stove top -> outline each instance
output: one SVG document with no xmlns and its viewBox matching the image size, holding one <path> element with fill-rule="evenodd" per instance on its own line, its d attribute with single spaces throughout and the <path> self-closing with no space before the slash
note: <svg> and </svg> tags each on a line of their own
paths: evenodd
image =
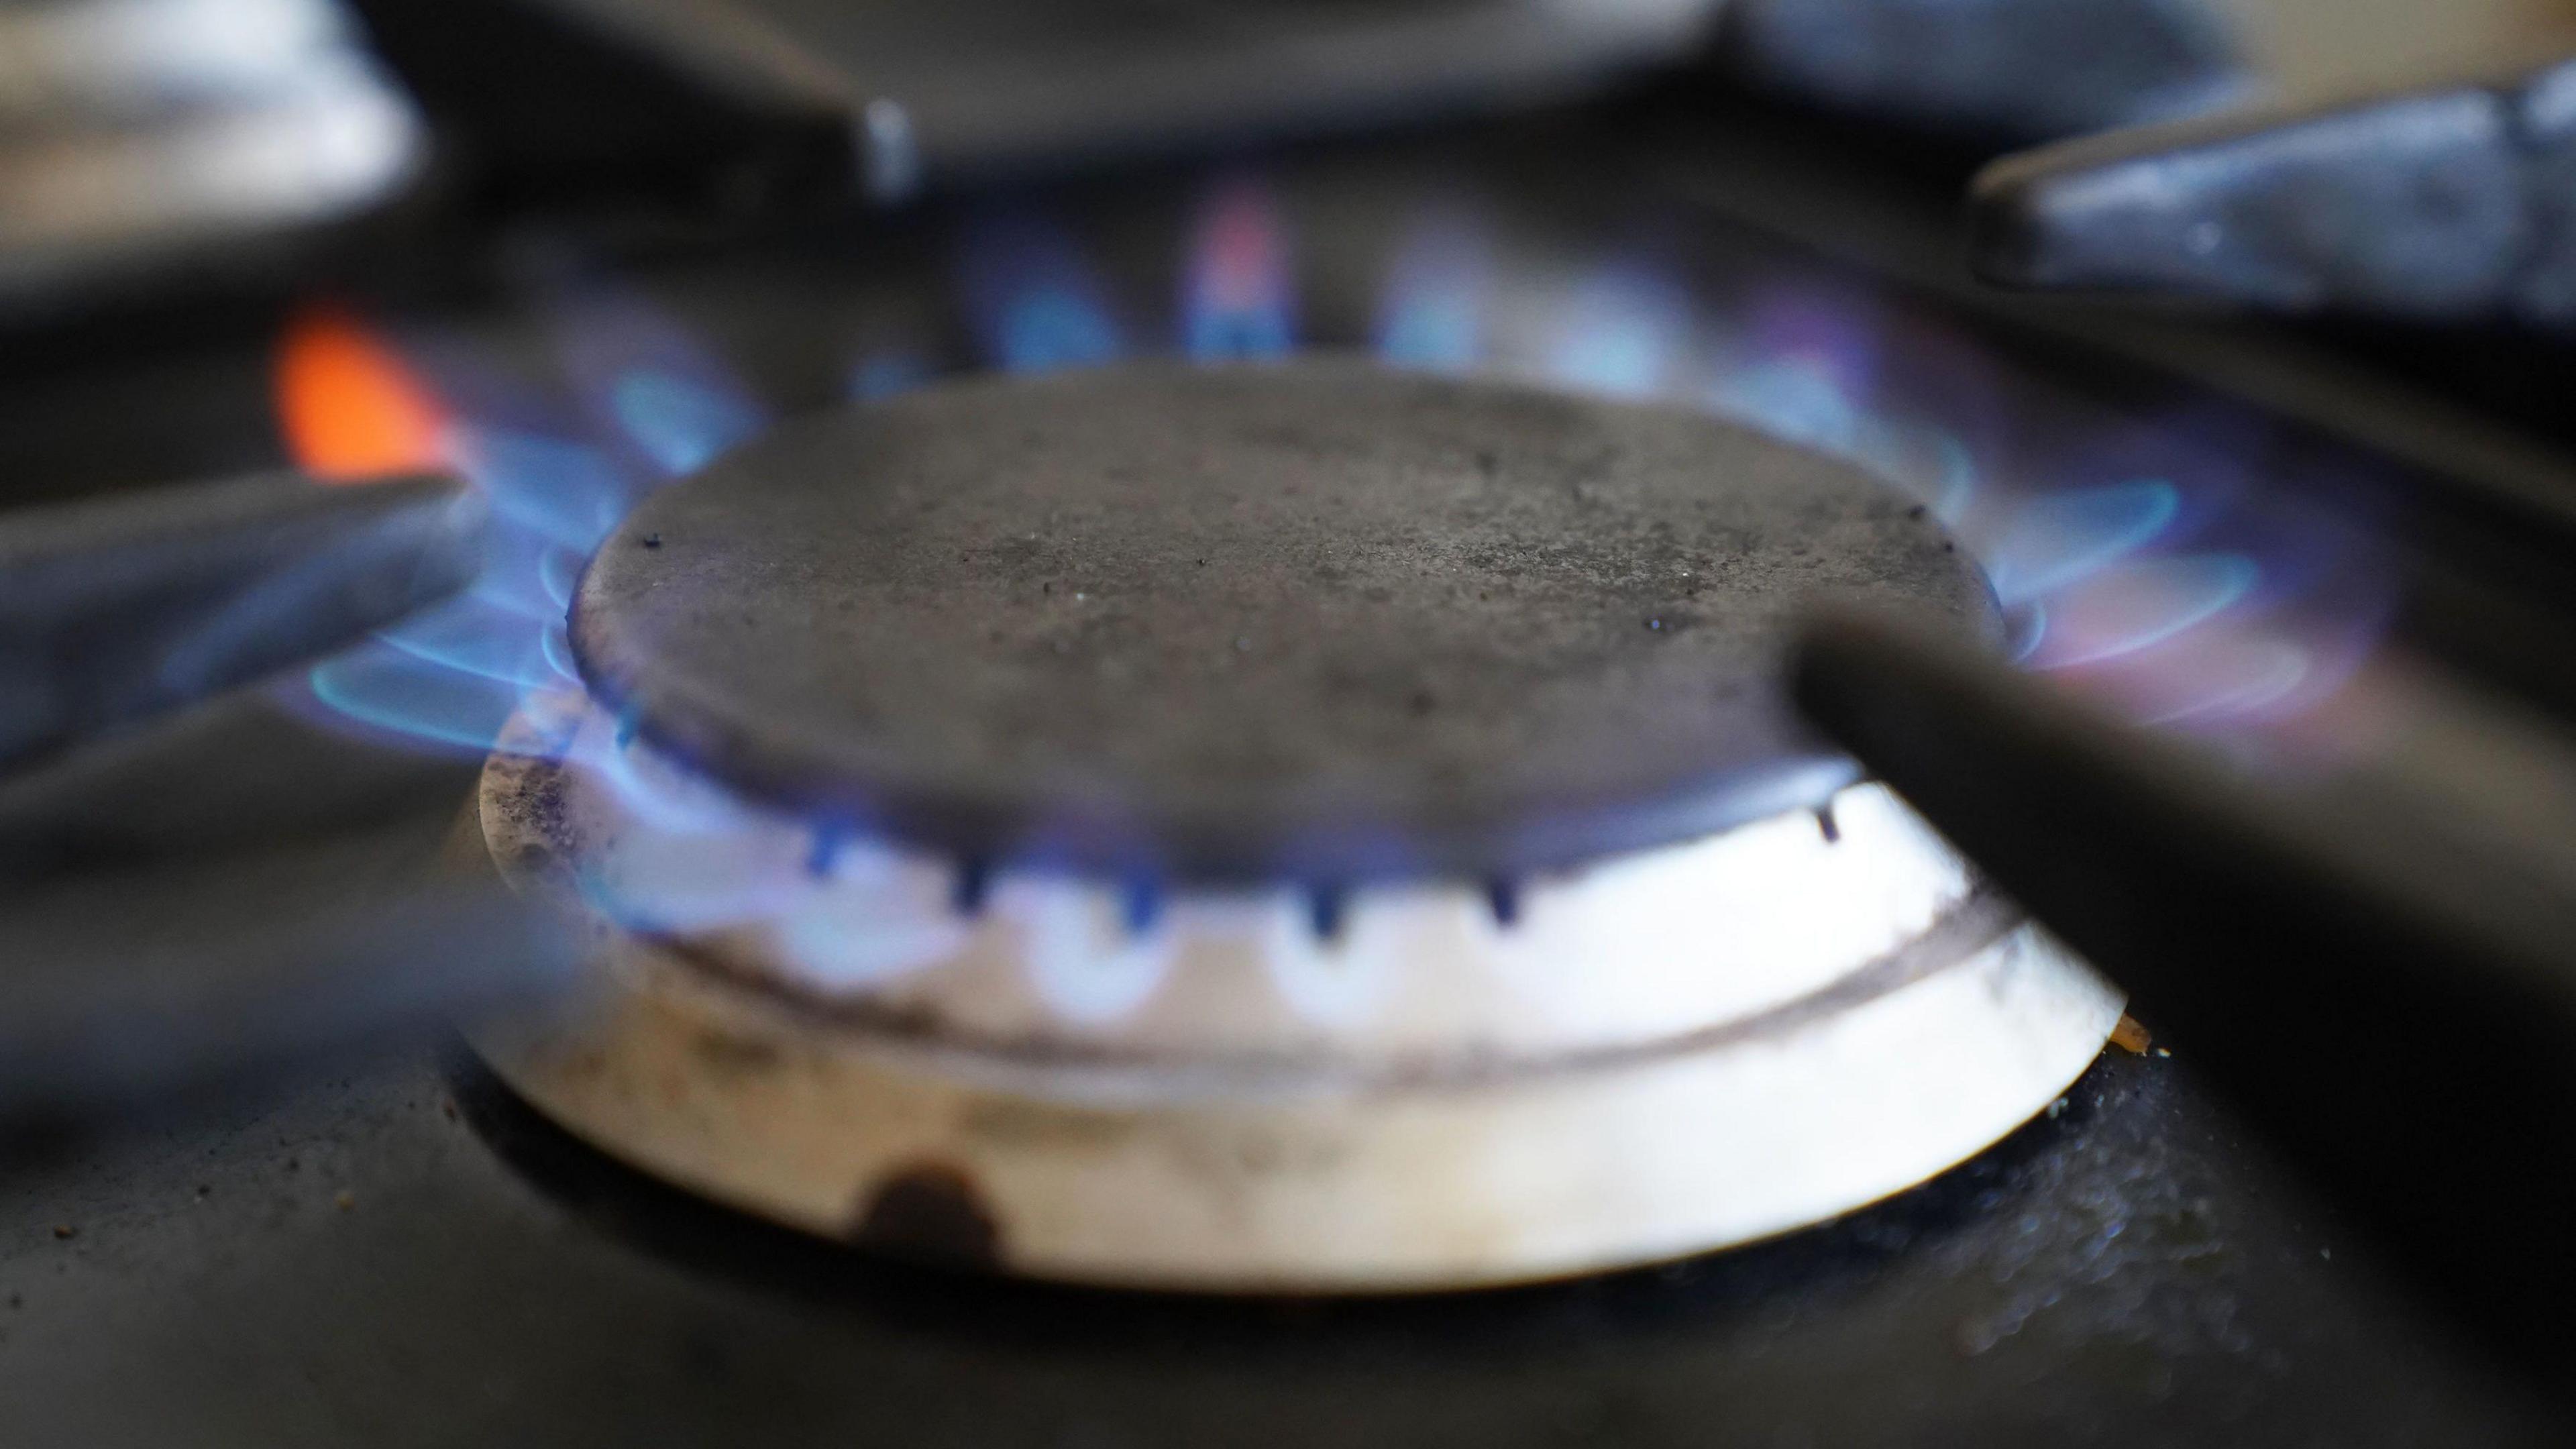
<svg viewBox="0 0 2576 1449">
<path fill-rule="evenodd" d="M 2172 1056 L 2109 1054 L 2049 1116 L 1932 1186 L 1817 1231 L 1664 1269 L 1510 1292 L 1372 1302 L 1191 1300 L 1067 1290 L 889 1265 L 749 1222 L 610 1163 L 522 1108 L 469 1058 L 424 1052 L 248 1109 L 193 1117 L 18 1178 L 5 1294 L 9 1398 L 32 1433 L 134 1443 L 179 1423 L 215 1442 L 444 1444 L 477 1434 L 564 1441 L 1202 1443 L 1704 1443 L 1714 1425 L 1755 1442 L 1881 1444 L 2017 1442 L 2548 1443 L 2550 1421 L 2390 1292 L 2349 1223 L 2293 1186 L 2196 1081 L 2186 1047 Z"/>
<path fill-rule="evenodd" d="M 2556 1425 L 2560 1198 L 2532 1166 L 2576 1114 L 2551 1060 L 2568 919 L 2567 470 L 2529 376 L 2559 343 L 2497 327 L 2483 282 L 2431 332 L 2103 309 L 1981 289 L 2082 275 L 2226 294 L 2242 256 L 2325 278 L 2298 306 L 2378 307 L 2336 218 L 2433 184 L 2335 147 L 2415 103 L 2138 133 L 2000 168 L 1953 227 L 1978 149 L 1887 129 L 2030 137 L 2214 106 L 2245 84 L 2196 6 L 2105 0 L 2098 34 L 2149 36 L 2137 68 L 2088 51 L 2099 114 L 2008 75 L 2074 42 L 2003 3 L 1747 5 L 1705 50 L 1696 6 L 1558 31 L 1496 3 L 1117 32 L 1125 88 L 1033 85 L 1015 108 L 884 97 L 816 15 L 512 2 L 477 7 L 476 31 L 577 65 L 550 91 L 371 5 L 325 49 L 373 40 L 436 142 L 420 195 L 355 224 L 252 218 L 131 248 L 40 306 L 0 305 L 23 348 L 0 368 L 8 572 L 0 745 L 0 954 L 27 965 L 0 1039 L 14 1241 L 0 1245 L 0 1380 L 41 1435 L 81 1442 L 555 1441 L 1422 1442 L 2545 1442 Z M 2257 165 L 2147 209 L 2160 236 L 2223 213 L 2222 247 L 2181 264 L 2064 199 L 2288 146 L 2331 209 Z M 1244 78 L 1368 35 L 1409 37 L 1368 121 Z M 2422 106 L 2493 110 L 2555 93 L 2548 75 Z M 1661 62 L 1623 98 L 1513 115 Z M 173 506 L 148 480 L 262 472 Z"/>
</svg>

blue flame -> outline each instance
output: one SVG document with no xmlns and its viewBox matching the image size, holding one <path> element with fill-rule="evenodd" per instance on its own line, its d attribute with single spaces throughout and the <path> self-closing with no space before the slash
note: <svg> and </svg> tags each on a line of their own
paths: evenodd
<svg viewBox="0 0 2576 1449">
<path fill-rule="evenodd" d="M 488 496 L 495 524 L 482 573 L 463 597 L 379 633 L 375 644 L 317 667 L 309 678 L 315 695 L 351 718 L 443 745 L 490 748 L 524 692 L 571 686 L 576 674 L 563 627 L 575 582 L 585 559 L 658 478 L 692 470 L 765 427 L 765 413 L 681 333 L 631 299 L 594 294 L 568 313 L 580 335 L 562 339 L 562 351 L 593 416 L 615 425 L 601 442 L 579 439 L 557 424 L 528 424 L 526 398 L 513 399 L 511 423 L 469 416 L 451 428 L 445 441 L 451 463 Z"/>
<path fill-rule="evenodd" d="M 765 431 L 766 419 L 739 394 L 702 385 L 668 373 L 639 368 L 620 374 L 609 387 L 610 408 L 626 435 L 665 472 L 674 476 L 694 472 L 719 455 Z"/>
<path fill-rule="evenodd" d="M 489 537 L 483 571 L 469 590 L 470 596 L 524 619 L 538 621 L 561 618 L 569 602 L 571 584 L 584 556 L 505 526 L 496 526 Z"/>
<path fill-rule="evenodd" d="M 610 531 L 633 503 L 635 491 L 626 476 L 600 450 L 571 441 L 498 427 L 467 424 L 452 431 L 449 450 L 453 465 L 486 493 L 500 522 L 544 541 L 586 554 Z"/>
<path fill-rule="evenodd" d="M 2046 629 L 2029 653 L 2030 662 L 2038 668 L 2066 668 L 2114 659 L 2167 642 L 2245 600 L 2261 581 L 2262 569 L 2250 558 L 2232 554 L 2206 554 L 2141 560 L 2113 566 L 2062 592 L 2048 616 Z"/>
<path fill-rule="evenodd" d="M 1352 921 L 1336 932 L 1316 931 L 1300 901 L 1275 891 L 1262 901 L 1262 960 L 1272 987 L 1306 1020 L 1345 1023 L 1356 1021 L 1391 990 L 1403 959 L 1400 944 L 1389 940 L 1384 929 L 1372 930 L 1366 918 Z"/>
<path fill-rule="evenodd" d="M 1666 275 L 1630 262 L 1599 270 L 1578 284 L 1568 305 L 1564 324 L 1546 360 L 1547 375 L 1568 386 L 1615 397 L 1640 398 L 1660 392 L 1669 382 L 1687 348 L 1689 303 L 1681 288 Z"/>
<path fill-rule="evenodd" d="M 766 429 L 770 418 L 698 336 L 638 296 L 593 280 L 564 288 L 550 308 L 557 351 L 576 394 L 599 436 L 616 444 L 645 469 L 667 478 L 692 471 Z"/>
<path fill-rule="evenodd" d="M 1112 362 L 1125 353 L 1120 333 L 1083 258 L 1063 232 L 1033 217 L 1019 215 L 990 219 L 969 230 L 962 251 L 962 282 L 968 307 L 991 361 L 1007 372 L 1030 373 Z"/>
<path fill-rule="evenodd" d="M 1464 371 L 1485 357 L 1485 317 L 1493 265 L 1481 231 L 1453 213 L 1437 213 L 1417 225 L 1392 264 L 1380 305 L 1376 336 L 1378 356 L 1395 365 L 1441 371 Z"/>
<path fill-rule="evenodd" d="M 548 624 L 540 637 L 541 649 L 547 663 L 564 681 L 577 683 L 579 678 L 578 664 L 572 652 L 567 629 L 563 624 Z"/>
<path fill-rule="evenodd" d="M 1883 445 L 1866 450 L 1869 460 L 1886 476 L 1925 503 L 1935 517 L 1946 525 L 1957 526 L 1966 515 L 1977 491 L 1980 470 L 1964 443 L 1949 432 L 1931 431 L 1919 435 L 1921 448 L 1907 448 L 1902 435 L 1887 435 Z"/>
<path fill-rule="evenodd" d="M 307 677 L 316 696 L 340 712 L 363 723 L 435 744 L 478 752 L 489 751 L 520 702 L 521 691 L 515 686 L 422 659 L 379 643 L 362 647 L 317 665 Z"/>
<path fill-rule="evenodd" d="M 376 638 L 415 658 L 525 689 L 562 686 L 572 682 L 572 674 L 556 661 L 569 658 L 568 648 L 553 641 L 563 631 L 560 623 L 544 624 L 532 630 L 525 619 L 470 595 L 378 632 Z"/>
<path fill-rule="evenodd" d="M 815 912 L 789 913 L 782 927 L 782 938 L 792 959 L 840 988 L 873 985 L 894 980 L 939 962 L 961 949 L 971 934 L 961 921 L 874 923 L 867 930 L 849 931 L 840 920 Z"/>
<path fill-rule="evenodd" d="M 932 366 L 919 354 L 908 349 L 873 353 L 861 358 L 850 369 L 845 392 L 852 401 L 877 401 L 907 392 L 926 384 L 932 376 Z"/>
<path fill-rule="evenodd" d="M 1947 431 L 1928 426 L 1908 426 L 1862 407 L 1834 377 L 1831 369 L 1810 357 L 1761 361 L 1721 373 L 1709 392 L 1709 403 L 1718 413 L 1781 441 L 1840 457 L 1862 466 L 1923 503 L 1946 525 L 1961 522 L 1977 489 L 1980 471 L 1964 443 Z"/>
<path fill-rule="evenodd" d="M 1864 414 L 1826 371 L 1803 358 L 1762 362 L 1722 376 L 1712 391 L 1710 401 L 1720 413 L 1782 440 L 1848 457 L 1860 447 Z"/>
<path fill-rule="evenodd" d="M 2039 497 L 2023 505 L 1987 554 L 1987 568 L 1998 599 L 2008 607 L 2044 596 L 2086 578 L 2158 538 L 2181 508 L 2179 492 L 2170 481 L 2153 479 L 2075 490 Z"/>
<path fill-rule="evenodd" d="M 2048 615 L 2045 603 L 2032 602 L 2020 606 L 2006 609 L 2003 616 L 2004 646 L 2007 657 L 2016 664 L 2027 663 L 2037 651 L 2047 635 Z"/>
<path fill-rule="evenodd" d="M 1250 182 L 1234 182 L 1217 189 L 1201 211 L 1184 271 L 1182 309 L 1185 354 L 1196 361 L 1276 359 L 1293 349 L 1291 286 L 1284 227 L 1266 191 Z"/>
<path fill-rule="evenodd" d="M 720 836 L 742 834 L 754 819 L 753 811 L 728 792 L 698 776 L 678 768 L 646 746 L 638 744 L 632 730 L 622 723 L 604 737 L 587 733 L 573 742 L 569 757 L 607 784 L 648 825 L 667 834 Z"/>
<path fill-rule="evenodd" d="M 1616 397 L 1683 396 L 1787 442 L 1838 456 L 1890 481 L 1943 519 L 1986 564 L 2023 662 L 2085 678 L 2157 668 L 2163 644 L 2324 591 L 2359 589 L 2325 528 L 2260 506 L 2244 466 L 2273 436 L 2230 414 L 2134 427 L 2047 380 L 2013 376 L 1969 341 L 1887 311 L 1874 294 L 1797 270 L 1738 277 L 1733 292 L 1704 293 L 1628 251 L 1577 265 L 1553 310 L 1496 312 L 1499 298 L 1550 297 L 1545 276 L 1510 275 L 1468 206 L 1447 203 L 1422 212 L 1385 266 L 1371 341 L 1388 364 L 1456 372 L 1503 358 L 1574 388 Z M 375 645 L 312 671 L 313 692 L 349 716 L 444 744 L 488 748 L 514 700 L 579 687 L 563 625 L 581 567 L 601 540 L 653 486 L 699 468 L 768 427 L 768 412 L 691 332 L 631 295 L 592 285 L 551 315 L 569 398 L 551 400 L 492 371 L 438 377 L 456 415 L 451 460 L 491 497 L 498 530 L 484 573 L 466 597 L 383 633 Z M 1084 254 L 1065 230 L 1025 211 L 970 224 L 958 249 L 961 311 L 994 366 L 1020 373 L 1116 361 L 1130 338 Z M 1237 179 L 1207 191 L 1183 240 L 1174 342 L 1197 361 L 1279 357 L 1296 347 L 1300 331 L 1288 219 L 1269 191 Z M 838 382 L 851 399 L 885 398 L 920 385 L 946 366 L 905 331 L 871 331 Z M 2293 672 L 2277 652 L 2189 684 L 2207 696 L 2181 715 L 2265 707 L 2333 671 L 2307 659 Z M 589 761 L 629 801 L 663 801 L 668 783 L 633 775 L 611 746 Z M 2016 411 L 2092 451 L 2036 466 Z"/>
<path fill-rule="evenodd" d="M 559 547 L 545 549 L 538 559 L 537 576 L 539 584 L 557 616 L 569 608 L 573 590 L 586 560 L 586 554 Z"/>
<path fill-rule="evenodd" d="M 2320 658 L 2302 643 L 2287 638 L 2250 636 L 2199 643 L 2185 667 L 2150 673 L 2143 688 L 2131 685 L 2130 713 L 2145 724 L 2193 728 L 2227 724 L 2258 717 L 2313 695 L 2321 685 L 2330 688 L 2334 678 L 2320 669 Z"/>
<path fill-rule="evenodd" d="M 1122 351 L 1115 333 L 1099 306 L 1070 287 L 1041 286 L 1011 302 L 999 348 L 1001 364 L 1008 371 L 1026 373 L 1115 361 Z"/>
<path fill-rule="evenodd" d="M 1176 957 L 1173 933 L 1165 931 L 1134 932 L 1102 910 L 1097 895 L 1067 881 L 1024 876 L 1006 881 L 995 891 L 994 912 L 1022 925 L 1033 985 L 1052 1008 L 1077 1023 L 1114 1020 L 1136 1009 L 1161 986 Z"/>
</svg>

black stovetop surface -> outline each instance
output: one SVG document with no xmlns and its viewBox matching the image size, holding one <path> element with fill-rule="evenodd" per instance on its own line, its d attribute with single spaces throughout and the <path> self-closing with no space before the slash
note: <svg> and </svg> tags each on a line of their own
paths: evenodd
<svg viewBox="0 0 2576 1449">
<path fill-rule="evenodd" d="M 1384 1302 L 1239 1301 L 1114 1295 L 910 1271 L 761 1226 L 626 1171 L 535 1118 L 455 1045 L 414 1047 L 335 1078 L 66 1144 L 0 1143 L 0 1441 L 96 1445 L 886 1444 L 971 1446 L 1709 1444 L 1801 1445 L 2475 1445 L 2557 1441 L 2563 1429 L 2379 1272 L 2356 1230 L 2295 1186 L 2195 1079 L 2187 1041 L 2170 1057 L 2109 1052 L 2054 1113 L 1935 1183 L 1830 1226 L 1667 1268 L 1536 1289 Z M 0 360 L 11 501 L 267 459 L 265 314 L 250 347 L 170 328 L 144 366 L 78 349 Z M 2520 450 L 2466 435 L 2439 406 L 2402 409 L 2310 365 L 2312 337 L 2154 317 L 2062 326 L 2046 305 L 1995 304 L 2007 324 L 2226 376 L 2312 424 L 2494 483 L 2459 509 L 2474 524 L 2527 473 Z M 1943 260 L 1888 187 L 1799 186 L 1815 137 L 1761 113 L 1647 157 L 1697 232 L 1703 206 L 1875 265 Z M 453 767 L 433 767 L 402 802 L 438 814 L 465 788 Z M 2402 1046 L 2353 1042 L 2351 1072 L 2404 1070 Z M 753 310 L 711 287 L 704 307 L 738 321 Z M 2394 349 L 2421 360 L 2453 357 L 2409 334 Z M 1507 135 L 1497 148 L 1513 166 L 1539 147 Z M 2414 604 L 2419 634 L 2455 615 Z M 2481 376 L 2425 361 L 2469 392 Z"/>
<path fill-rule="evenodd" d="M 7 1181 L 0 1258 L 0 1405 L 16 1442 L 99 1445 L 875 1444 L 975 1446 L 1729 1444 L 1788 1445 L 2478 1445 L 2544 1442 L 2546 1420 L 2393 1292 L 2331 1215 L 2290 1187 L 2194 1083 L 2188 1058 L 2108 1052 L 2052 1114 L 1934 1183 L 1836 1223 L 1744 1251 L 1556 1287 L 1382 1302 L 1242 1301 L 1128 1296 L 960 1277 L 875 1263 L 706 1206 L 609 1162 L 532 1116 L 456 1048 L 426 1050 L 227 1115 L 119 1137 Z"/>
</svg>

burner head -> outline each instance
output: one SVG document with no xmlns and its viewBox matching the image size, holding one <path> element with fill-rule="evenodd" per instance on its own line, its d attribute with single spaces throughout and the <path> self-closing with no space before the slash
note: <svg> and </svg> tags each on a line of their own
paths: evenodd
<svg viewBox="0 0 2576 1449">
<path fill-rule="evenodd" d="M 591 688 L 651 740 L 748 795 L 968 857 L 1210 881 L 1282 874 L 1329 882 L 1411 874 L 1502 877 L 1711 832 L 1823 799 L 1853 771 L 1796 727 L 1778 686 L 1778 628 L 1798 600 L 1819 593 L 1865 594 L 1990 628 L 1991 598 L 1982 576 L 1920 508 L 1851 467 L 1683 409 L 1618 404 L 1494 381 L 1424 378 L 1352 360 L 1211 370 L 1156 365 L 968 382 L 804 419 L 652 497 L 601 548 L 574 603 L 572 637 Z"/>
</svg>

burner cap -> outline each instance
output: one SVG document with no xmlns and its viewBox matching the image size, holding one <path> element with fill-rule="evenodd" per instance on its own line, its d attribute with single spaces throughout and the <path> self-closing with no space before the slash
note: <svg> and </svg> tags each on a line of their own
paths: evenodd
<svg viewBox="0 0 2576 1449">
<path fill-rule="evenodd" d="M 1987 627 L 1992 605 L 1983 578 L 1919 509 L 1851 467 L 1682 409 L 1613 403 L 1512 384 L 1406 375 L 1353 359 L 1210 370 L 1158 365 L 962 383 L 800 420 L 647 500 L 592 561 L 574 608 L 573 638 L 591 687 L 654 742 L 751 796 L 976 859 L 1213 881 L 1275 875 L 1329 882 L 1419 874 L 1499 878 L 1698 835 L 1823 799 L 1854 772 L 1795 726 L 1776 679 L 1777 628 L 1800 598 L 1820 592 L 1875 594 Z"/>
</svg>

